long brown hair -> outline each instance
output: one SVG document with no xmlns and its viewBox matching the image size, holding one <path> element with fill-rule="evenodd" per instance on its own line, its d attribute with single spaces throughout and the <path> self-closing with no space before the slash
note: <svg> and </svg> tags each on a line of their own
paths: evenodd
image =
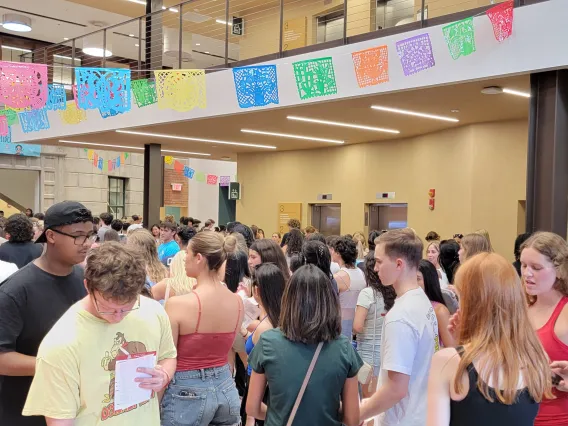
<svg viewBox="0 0 568 426">
<path fill-rule="evenodd" d="M 523 243 L 520 249 L 520 254 L 525 249 L 532 248 L 550 260 L 554 265 L 556 272 L 556 281 L 553 288 L 561 293 L 565 296 L 568 296 L 568 244 L 563 238 L 556 234 L 551 232 L 537 232 L 531 236 L 528 240 Z M 526 294 L 529 305 L 533 305 L 536 301 L 537 297 Z"/>
<path fill-rule="evenodd" d="M 477 254 L 484 252 L 493 252 L 491 245 L 487 238 L 483 235 L 478 233 L 473 233 L 465 236 L 461 241 L 461 246 L 464 250 L 464 261 Z"/>
<path fill-rule="evenodd" d="M 131 234 L 127 239 L 127 245 L 133 247 L 137 248 L 144 261 L 145 261 L 147 273 L 152 282 L 157 283 L 168 277 L 169 273 L 168 269 L 161 263 L 159 259 L 155 240 L 152 234 L 148 231 L 144 229 L 138 229 Z"/>
<path fill-rule="evenodd" d="M 475 362 L 479 375 L 477 386 L 484 397 L 491 402 L 495 401 L 489 392 L 488 378 L 502 378 L 502 382 L 494 389 L 498 402 L 509 405 L 514 403 L 518 395 L 518 385 L 520 376 L 530 395 L 536 402 L 540 402 L 544 396 L 551 399 L 551 376 L 548 359 L 529 321 L 523 286 L 513 266 L 503 257 L 494 253 L 481 253 L 469 259 L 458 269 L 455 285 L 460 297 L 461 320 L 458 332 L 458 342 L 467 348 L 460 361 L 454 382 L 455 393 L 461 393 L 463 389 L 462 376 L 467 373 L 468 366 Z"/>
</svg>

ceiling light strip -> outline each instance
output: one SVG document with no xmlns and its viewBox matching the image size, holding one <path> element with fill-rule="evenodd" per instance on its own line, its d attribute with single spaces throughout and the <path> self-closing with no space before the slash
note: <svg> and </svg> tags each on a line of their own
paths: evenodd
<svg viewBox="0 0 568 426">
<path fill-rule="evenodd" d="M 401 132 L 397 130 L 361 125 L 340 122 L 324 120 L 295 116 L 287 116 L 287 119 L 297 121 L 307 122 L 326 125 L 358 129 L 365 130 L 398 134 Z"/>
<path fill-rule="evenodd" d="M 120 145 L 104 144 L 87 142 L 83 142 L 66 140 L 59 140 L 59 142 L 69 144 L 96 146 L 114 148 L 118 148 L 132 150 L 144 150 L 144 148 L 138 147 L 126 146 Z M 190 152 L 173 150 L 168 150 L 164 149 L 160 152 L 183 154 L 190 155 L 207 156 L 211 156 L 211 154 L 205 153 Z"/>
<path fill-rule="evenodd" d="M 507 94 L 529 98 L 531 97 L 531 94 L 529 93 L 515 90 L 506 88 L 503 88 L 502 91 Z"/>
<path fill-rule="evenodd" d="M 238 142 L 224 141 L 209 139 L 189 137 L 172 135 L 153 133 L 142 132 L 123 130 L 116 130 L 116 132 L 120 133 L 136 135 L 142 136 L 146 136 L 170 139 L 183 140 L 199 142 L 211 143 L 223 145 L 230 145 L 250 147 L 268 149 L 276 149 L 276 146 L 254 144 Z"/>
<path fill-rule="evenodd" d="M 459 122 L 459 120 L 455 118 L 436 115 L 418 112 L 400 109 L 378 106 L 371 106 L 372 109 L 377 110 L 407 115 L 437 120 L 451 122 Z"/>
<path fill-rule="evenodd" d="M 271 132 L 261 131 L 249 129 L 241 129 L 241 132 L 255 134 L 280 137 L 294 139 L 306 140 L 313 141 L 330 143 L 339 144 L 344 144 L 344 140 L 338 140 L 306 136 L 290 134 Z"/>
</svg>

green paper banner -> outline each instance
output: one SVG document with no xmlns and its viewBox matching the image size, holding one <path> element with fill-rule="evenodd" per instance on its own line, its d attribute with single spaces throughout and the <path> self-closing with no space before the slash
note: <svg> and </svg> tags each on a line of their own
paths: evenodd
<svg viewBox="0 0 568 426">
<path fill-rule="evenodd" d="M 302 100 L 318 97 L 331 95 L 337 93 L 337 87 L 332 57 L 325 57 L 312 60 L 301 61 L 293 63 L 294 73 L 299 95 Z"/>
<path fill-rule="evenodd" d="M 467 56 L 476 51 L 474 31 L 474 24 L 473 17 L 470 17 L 443 27 L 443 34 L 451 55 L 454 60 L 456 60 L 461 56 Z"/>
</svg>

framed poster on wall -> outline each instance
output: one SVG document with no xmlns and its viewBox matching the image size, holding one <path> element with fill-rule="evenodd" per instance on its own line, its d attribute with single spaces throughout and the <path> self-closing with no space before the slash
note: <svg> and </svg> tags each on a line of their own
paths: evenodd
<svg viewBox="0 0 568 426">
<path fill-rule="evenodd" d="M 290 219 L 297 219 L 301 221 L 302 217 L 302 203 L 278 203 L 278 217 L 277 228 L 279 233 L 282 234 L 288 232 L 288 228 L 287 224 Z"/>
</svg>

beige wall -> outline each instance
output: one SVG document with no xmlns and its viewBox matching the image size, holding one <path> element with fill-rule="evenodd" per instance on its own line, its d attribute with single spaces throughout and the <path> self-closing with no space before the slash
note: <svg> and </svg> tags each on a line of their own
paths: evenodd
<svg viewBox="0 0 568 426">
<path fill-rule="evenodd" d="M 430 0 L 426 0 L 425 3 L 428 9 L 428 18 L 433 18 L 467 10 L 490 5 L 502 2 L 507 0 Z M 415 0 L 415 11 L 421 10 L 422 0 Z"/>
<path fill-rule="evenodd" d="M 408 139 L 312 150 L 238 155 L 238 178 L 242 185 L 242 199 L 237 204 L 237 219 L 245 223 L 253 223 L 264 229 L 267 235 L 277 229 L 277 202 L 303 202 L 302 224 L 307 226 L 309 203 L 317 203 L 317 193 L 333 193 L 333 203 L 341 203 L 341 233 L 350 233 L 364 229 L 365 203 L 377 203 L 376 192 L 396 192 L 396 198 L 389 202 L 408 203 L 408 223 L 422 236 L 433 229 L 446 238 L 455 233 L 468 233 L 483 227 L 490 232 L 493 245 L 498 252 L 510 258 L 517 229 L 518 202 L 525 199 L 527 123 L 522 121 L 473 125 Z M 436 210 L 428 210 L 428 191 L 431 187 L 436 189 Z"/>
<path fill-rule="evenodd" d="M 125 211 L 127 216 L 134 214 L 142 215 L 143 207 L 143 193 L 144 163 L 143 154 L 131 153 L 122 166 L 116 170 L 109 172 L 104 172 L 93 166 L 83 148 L 74 148 L 66 147 L 61 149 L 65 155 L 63 184 L 64 188 L 64 199 L 74 200 L 82 203 L 96 215 L 107 210 L 108 194 L 108 177 L 113 176 L 127 178 L 125 201 Z M 96 150 L 97 154 L 101 156 L 106 160 L 115 158 L 121 154 L 115 151 Z"/>
</svg>

